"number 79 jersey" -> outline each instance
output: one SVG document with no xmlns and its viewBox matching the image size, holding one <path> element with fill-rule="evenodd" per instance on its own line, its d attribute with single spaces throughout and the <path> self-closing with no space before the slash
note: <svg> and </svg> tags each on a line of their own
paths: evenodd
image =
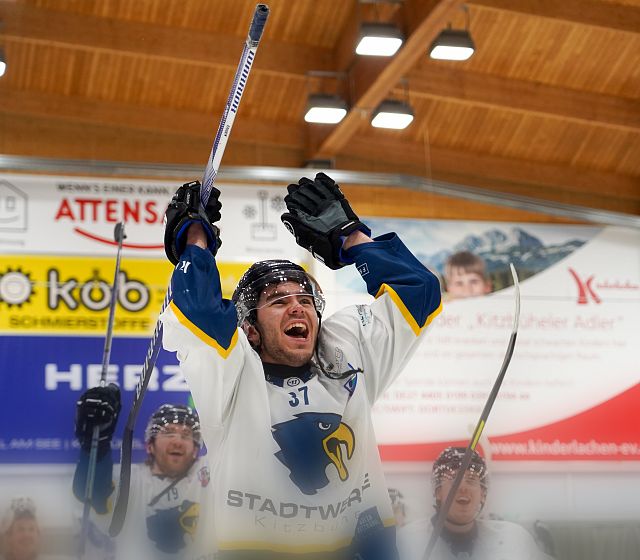
<svg viewBox="0 0 640 560">
<path fill-rule="evenodd" d="M 108 528 L 111 518 L 110 503 L 116 483 L 112 465 L 111 456 L 107 455 L 100 460 L 96 467 L 95 485 L 99 495 L 94 494 L 94 499 L 85 558 L 123 560 L 130 558 L 145 560 L 212 560 L 216 549 L 213 542 L 205 535 L 212 530 L 209 524 L 211 519 L 207 514 L 207 501 L 211 500 L 210 475 L 207 457 L 200 457 L 183 476 L 173 479 L 153 474 L 151 468 L 145 464 L 132 465 L 131 478 L 131 491 L 125 525 L 121 534 L 115 540 L 108 537 Z M 86 478 L 88 454 L 83 452 L 77 467 L 74 483 L 74 491 L 79 498 Z"/>
<path fill-rule="evenodd" d="M 371 406 L 403 369 L 433 317 L 441 310 L 439 280 L 413 256 L 394 233 L 348 250 L 375 300 L 371 305 L 349 307 L 322 321 L 318 342 L 318 359 L 329 374 L 352 373 L 341 380 L 326 375 L 312 363 L 306 367 L 264 366 L 243 332 L 237 328 L 234 304 L 221 298 L 218 274 L 212 254 L 191 245 L 185 250 L 172 278 L 173 300 L 162 316 L 165 349 L 176 351 L 200 416 L 204 440 L 221 441 L 213 467 L 214 523 L 220 551 L 272 551 L 280 555 L 310 553 L 359 556 L 364 560 L 391 560 L 395 555 L 393 516 L 379 458 L 371 416 Z"/>
</svg>

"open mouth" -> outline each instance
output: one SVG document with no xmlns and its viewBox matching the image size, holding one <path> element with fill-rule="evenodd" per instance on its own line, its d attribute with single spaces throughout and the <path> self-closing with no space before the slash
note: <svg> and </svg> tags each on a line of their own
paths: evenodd
<svg viewBox="0 0 640 560">
<path fill-rule="evenodd" d="M 305 324 L 300 322 L 290 324 L 288 327 L 286 327 L 284 332 L 288 337 L 304 340 L 308 339 L 309 329 Z"/>
<path fill-rule="evenodd" d="M 180 457 L 184 456 L 184 453 L 181 451 L 177 451 L 171 451 L 167 454 L 173 457 Z"/>
<path fill-rule="evenodd" d="M 471 503 L 471 499 L 469 497 L 465 496 L 461 496 L 456 498 L 455 502 L 460 505 L 465 506 L 470 504 Z"/>
</svg>

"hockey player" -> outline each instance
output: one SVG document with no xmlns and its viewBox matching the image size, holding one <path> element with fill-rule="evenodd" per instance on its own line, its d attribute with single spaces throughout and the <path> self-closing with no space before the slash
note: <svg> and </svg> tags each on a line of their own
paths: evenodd
<svg viewBox="0 0 640 560">
<path fill-rule="evenodd" d="M 399 528 L 403 526 L 407 523 L 406 506 L 404 499 L 404 495 L 398 489 L 389 487 L 388 490 L 389 497 L 392 505 L 392 509 L 394 514 L 396 527 Z"/>
<path fill-rule="evenodd" d="M 108 538 L 106 529 L 110 520 L 110 502 L 114 489 L 111 441 L 117 422 L 120 409 L 120 390 L 114 383 L 108 386 L 89 389 L 78 399 L 76 411 L 76 435 L 82 447 L 73 482 L 74 495 L 80 500 L 84 499 L 89 453 L 94 426 L 100 425 L 100 435 L 93 495 L 91 506 L 97 515 L 88 536 L 92 550 L 86 557 L 97 557 L 100 550 L 102 556 L 119 558 L 136 557 L 141 560 L 190 559 L 207 560 L 213 557 L 213 545 L 208 556 L 195 536 L 200 522 L 200 504 L 206 501 L 204 497 L 211 476 L 205 458 L 199 458 L 201 442 L 200 425 L 197 413 L 187 406 L 167 404 L 161 406 L 150 416 L 145 432 L 147 459 L 143 465 L 134 465 L 132 469 L 129 524 L 115 543 Z"/>
<path fill-rule="evenodd" d="M 290 187 L 282 220 L 300 244 L 333 270 L 354 263 L 375 300 L 371 305 L 351 306 L 328 318 L 323 317 L 324 298 L 316 282 L 299 266 L 287 260 L 258 261 L 241 278 L 231 300 L 222 299 L 219 274 L 214 256 L 220 244 L 218 228 L 213 223 L 220 219 L 219 191 L 214 189 L 205 209 L 200 203 L 199 183 L 189 183 L 178 189 L 166 213 L 165 245 L 169 259 L 177 265 L 172 278 L 173 299 L 162 317 L 164 331 L 163 340 L 166 350 L 176 351 L 202 420 L 204 441 L 222 440 L 215 471 L 215 526 L 221 558 L 303 558 L 378 560 L 396 559 L 394 519 L 373 432 L 371 409 L 376 400 L 396 378 L 416 348 L 429 323 L 440 310 L 441 295 L 438 281 L 409 251 L 393 232 L 371 240 L 369 230 L 358 218 L 334 181 L 320 172 L 314 181 L 304 178 Z"/>
<path fill-rule="evenodd" d="M 537 547 L 532 536 L 521 526 L 507 521 L 478 518 L 486 501 L 488 486 L 488 475 L 486 463 L 482 457 L 474 451 L 471 463 L 456 494 L 456 497 L 447 515 L 441 535 L 430 557 L 431 560 L 494 560 L 500 558 L 508 558 L 514 560 L 541 560 L 547 558 Z M 465 447 L 449 447 L 442 452 L 434 463 L 431 480 L 435 503 L 436 515 L 446 499 L 455 477 L 461 466 L 465 451 Z M 422 520 L 410 523 L 400 531 L 398 537 L 401 560 L 425 560 L 425 553 L 436 516 L 428 520 Z"/>
<path fill-rule="evenodd" d="M 0 559 L 5 560 L 37 560 L 40 556 L 42 545 L 42 536 L 36 515 L 35 503 L 29 498 L 22 497 L 13 499 L 2 519 L 0 535 L 1 548 Z"/>
</svg>

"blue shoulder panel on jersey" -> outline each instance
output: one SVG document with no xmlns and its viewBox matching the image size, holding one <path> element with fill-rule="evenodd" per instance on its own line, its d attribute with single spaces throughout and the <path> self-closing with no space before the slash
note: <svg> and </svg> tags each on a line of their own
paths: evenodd
<svg viewBox="0 0 640 560">
<path fill-rule="evenodd" d="M 409 250 L 395 233 L 389 233 L 374 239 L 374 243 L 365 243 L 351 247 L 348 251 L 349 255 L 354 261 L 358 271 L 366 283 L 368 292 L 376 298 L 387 292 L 417 335 L 441 310 L 441 290 L 438 278 L 425 267 Z"/>
<path fill-rule="evenodd" d="M 111 453 L 108 453 L 98 460 L 96 464 L 93 492 L 91 502 L 94 510 L 99 514 L 106 514 L 110 512 L 109 499 L 114 490 L 113 479 L 113 464 Z M 85 493 L 89 461 L 89 452 L 81 451 L 79 459 L 75 470 L 73 482 L 73 493 L 78 500 L 83 501 Z"/>
<path fill-rule="evenodd" d="M 215 260 L 211 253 L 194 245 L 188 245 L 184 252 L 172 276 L 172 300 L 170 305 L 179 321 L 199 338 L 216 349 L 221 356 L 226 358 L 237 342 L 237 318 L 235 306 L 231 301 L 222 298 L 220 279 Z"/>
</svg>

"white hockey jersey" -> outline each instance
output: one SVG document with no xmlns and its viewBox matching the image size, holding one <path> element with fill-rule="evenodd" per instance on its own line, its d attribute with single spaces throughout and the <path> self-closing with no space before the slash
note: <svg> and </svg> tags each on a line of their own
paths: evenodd
<svg viewBox="0 0 640 560">
<path fill-rule="evenodd" d="M 212 501 L 209 469 L 206 457 L 198 459 L 185 476 L 174 483 L 171 479 L 152 474 L 150 467 L 144 464 L 132 465 L 130 493 L 125 523 L 122 531 L 115 540 L 108 536 L 108 529 L 111 519 L 110 503 L 116 485 L 112 480 L 111 458 L 107 457 L 97 464 L 95 486 L 97 493 L 90 519 L 91 523 L 85 557 L 94 560 L 130 560 L 134 558 L 138 560 L 214 560 L 215 546 L 213 539 L 207 537 L 212 533 L 206 508 Z M 83 484 L 84 462 L 89 455 L 85 453 L 77 468 L 74 486 L 77 495 Z"/>
<path fill-rule="evenodd" d="M 538 547 L 532 535 L 520 525 L 506 521 L 478 519 L 476 529 L 476 534 L 469 549 L 457 551 L 444 539 L 440 538 L 430 556 L 431 560 L 551 560 Z M 398 531 L 398 547 L 400 554 L 400 560 L 425 560 L 426 547 L 433 529 L 432 520 L 421 520 L 407 524 Z"/>
<path fill-rule="evenodd" d="M 394 233 L 348 250 L 375 301 L 370 305 L 352 306 L 322 321 L 317 354 L 328 372 L 359 371 L 342 380 L 331 379 L 313 367 L 300 369 L 298 375 L 284 379 L 266 374 L 260 359 L 237 324 L 234 303 L 221 298 L 219 277 L 212 254 L 195 246 L 188 246 L 172 277 L 173 300 L 162 316 L 164 349 L 176 351 L 200 417 L 204 441 L 221 441 L 213 474 L 215 505 L 214 523 L 219 550 L 245 558 L 250 551 L 285 553 L 321 553 L 324 559 L 337 550 L 336 556 L 375 560 L 395 559 L 395 528 L 371 420 L 371 408 L 376 400 L 398 375 L 417 346 L 420 336 L 441 308 L 439 280 L 414 257 Z"/>
</svg>

